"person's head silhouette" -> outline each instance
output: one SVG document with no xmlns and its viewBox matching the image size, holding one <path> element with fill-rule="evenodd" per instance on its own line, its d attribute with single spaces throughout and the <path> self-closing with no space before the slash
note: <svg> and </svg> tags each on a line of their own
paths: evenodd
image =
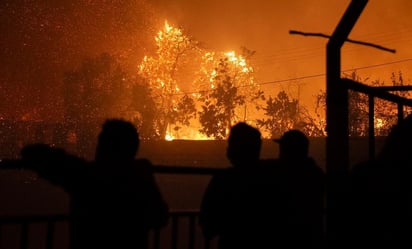
<svg viewBox="0 0 412 249">
<path fill-rule="evenodd" d="M 137 130 L 133 124 L 127 121 L 119 119 L 108 119 L 103 125 L 101 133 L 99 134 L 98 141 L 95 158 L 96 161 L 105 161 L 128 160 L 133 160 L 137 153 L 139 145 L 139 135 Z"/>
<path fill-rule="evenodd" d="M 258 160 L 259 158 L 261 146 L 261 135 L 260 131 L 253 127 L 245 123 L 241 122 L 235 125 L 231 128 L 229 137 L 228 141 L 227 154 L 228 159 L 230 160 L 233 166 L 237 166 L 248 165 Z"/>
<path fill-rule="evenodd" d="M 298 130 L 289 130 L 284 133 L 279 139 L 274 139 L 275 142 L 279 143 L 279 159 L 300 159 L 308 157 L 309 141 L 306 135 L 302 132 Z"/>
<path fill-rule="evenodd" d="M 395 125 L 391 129 L 386 139 L 382 149 L 378 157 L 382 160 L 391 161 L 396 161 L 401 163 L 398 165 L 408 165 L 412 163 L 412 158 L 410 155 L 412 140 L 412 114 L 409 114 L 407 117 L 401 120 Z"/>
</svg>

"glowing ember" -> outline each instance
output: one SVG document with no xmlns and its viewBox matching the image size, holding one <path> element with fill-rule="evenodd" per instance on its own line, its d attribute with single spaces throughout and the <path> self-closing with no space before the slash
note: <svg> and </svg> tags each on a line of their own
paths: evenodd
<svg viewBox="0 0 412 249">
<path fill-rule="evenodd" d="M 384 127 L 385 123 L 384 120 L 383 120 L 379 118 L 375 118 L 375 128 L 379 129 L 383 127 Z"/>
<path fill-rule="evenodd" d="M 165 139 L 167 141 L 173 141 L 174 139 L 174 137 L 170 134 L 166 134 Z"/>
</svg>

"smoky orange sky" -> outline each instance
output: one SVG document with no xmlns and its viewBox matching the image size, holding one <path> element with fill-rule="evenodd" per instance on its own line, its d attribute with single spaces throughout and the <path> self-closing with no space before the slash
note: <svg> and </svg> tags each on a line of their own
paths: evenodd
<svg viewBox="0 0 412 249">
<path fill-rule="evenodd" d="M 325 55 L 327 39 L 316 37 L 306 37 L 288 34 L 290 30 L 331 34 L 351 1 L 345 0 L 193 0 L 113 0 L 101 1 L 79 0 L 1 0 L 0 5 L 0 96 L 0 114 L 14 119 L 41 108 L 39 115 L 61 116 L 61 91 L 60 87 L 64 72 L 73 70 L 84 58 L 107 52 L 119 57 L 130 70 L 136 68 L 145 54 L 152 56 L 155 33 L 162 28 L 165 19 L 201 43 L 203 47 L 216 51 L 239 50 L 243 46 L 256 52 L 251 61 L 256 71 L 256 77 L 266 94 L 275 95 L 280 90 L 286 90 L 292 97 L 300 99 L 301 103 L 311 109 L 314 105 L 314 96 L 325 87 Z M 397 50 L 394 54 L 372 48 L 346 43 L 342 50 L 342 70 L 356 70 L 362 78 L 379 79 L 389 84 L 391 72 L 402 71 L 406 84 L 411 84 L 412 50 L 409 45 L 412 41 L 412 0 L 370 0 L 350 35 L 351 39 L 374 43 Z"/>
<path fill-rule="evenodd" d="M 281 89 L 288 91 L 293 96 L 300 99 L 309 108 L 314 105 L 314 95 L 325 88 L 325 76 L 316 76 L 325 73 L 326 49 L 327 39 L 316 37 L 307 37 L 289 34 L 289 30 L 330 34 L 331 35 L 351 1 L 337 0 L 261 0 L 250 1 L 228 0 L 223 1 L 217 0 L 204 1 L 200 0 L 178 0 L 174 1 L 160 0 L 155 0 L 154 3 L 158 10 L 158 15 L 166 18 L 172 23 L 180 27 L 208 48 L 219 50 L 235 50 L 243 46 L 256 51 L 252 61 L 257 73 L 257 78 L 265 92 L 274 94 Z M 342 49 L 342 70 L 355 70 L 363 78 L 377 79 L 382 80 L 389 85 L 391 73 L 401 71 L 407 84 L 411 84 L 412 49 L 410 47 L 412 40 L 412 0 L 370 0 L 348 38 L 376 44 L 397 50 L 395 54 L 369 47 L 346 43 Z M 310 76 L 304 79 L 295 78 Z"/>
</svg>

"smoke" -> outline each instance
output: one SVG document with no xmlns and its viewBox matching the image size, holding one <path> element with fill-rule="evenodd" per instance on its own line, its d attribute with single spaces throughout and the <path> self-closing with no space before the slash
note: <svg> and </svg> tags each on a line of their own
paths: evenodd
<svg viewBox="0 0 412 249">
<path fill-rule="evenodd" d="M 0 93 L 2 104 L 0 108 L 0 117 L 15 117 L 14 108 L 18 113 L 17 117 L 40 108 L 50 116 L 58 116 L 60 112 L 59 107 L 61 103 L 61 82 L 65 72 L 74 68 L 85 58 L 95 56 L 104 52 L 115 55 L 127 69 L 134 70 L 147 46 L 149 36 L 152 32 L 153 11 L 149 4 L 144 0 L 108 1 L 66 0 L 54 1 L 32 0 L 21 1 L 9 0 L 3 0 L 0 5 L 0 29 L 2 34 L 0 38 L 0 87 L 5 90 Z M 11 111 L 9 106 L 15 106 Z"/>
<path fill-rule="evenodd" d="M 257 52 L 252 60 L 259 82 L 269 82 L 325 73 L 325 48 L 327 40 L 319 38 L 293 36 L 288 33 L 291 29 L 310 32 L 332 33 L 350 2 L 349 0 L 319 0 L 315 1 L 303 0 L 258 0 L 252 1 L 222 0 L 127 0 L 123 1 L 107 0 L 103 1 L 73 0 L 46 1 L 41 0 L 1 0 L 0 5 L 0 73 L 0 98 L 4 100 L 0 106 L 0 115 L 4 116 L 10 112 L 8 106 L 30 107 L 52 102 L 54 106 L 58 106 L 58 91 L 63 72 L 74 67 L 84 58 L 107 52 L 120 58 L 125 67 L 132 71 L 141 60 L 142 55 L 152 52 L 153 37 L 166 19 L 172 24 L 181 28 L 205 47 L 217 51 L 239 50 L 242 46 Z M 342 69 L 349 69 L 408 58 L 412 58 L 412 51 L 409 47 L 412 35 L 412 20 L 409 14 L 412 7 L 412 0 L 395 0 L 393 1 L 370 1 L 363 12 L 350 37 L 375 43 L 397 49 L 398 53 L 394 55 L 368 48 L 352 45 L 345 45 L 343 51 Z M 299 85 L 300 97 L 310 104 L 314 94 L 324 88 L 325 82 L 323 77 L 308 80 L 286 81 L 275 84 L 265 84 L 265 89 L 270 93 L 275 93 L 281 89 L 295 88 L 291 84 Z M 365 72 L 364 77 L 376 78 L 389 77 L 391 71 L 410 69 L 410 64 L 396 64 L 391 66 L 371 69 Z M 408 78 L 407 71 L 404 75 Z"/>
<path fill-rule="evenodd" d="M 325 77 L 311 77 L 299 81 L 301 77 L 325 73 L 326 67 L 326 39 L 320 38 L 290 35 L 289 30 L 293 29 L 308 32 L 317 32 L 327 34 L 332 34 L 351 1 L 347 0 L 319 0 L 315 1 L 301 0 L 263 0 L 247 1 L 227 0 L 223 1 L 215 0 L 204 1 L 200 0 L 153 0 L 152 2 L 158 11 L 158 16 L 166 18 L 172 23 L 181 27 L 206 47 L 218 51 L 238 50 L 242 46 L 257 52 L 252 61 L 257 73 L 257 79 L 264 84 L 263 87 L 267 94 L 275 94 L 281 90 L 285 90 L 308 106 L 313 105 L 315 95 L 321 90 L 325 90 Z M 342 70 L 361 68 L 401 60 L 407 58 L 412 58 L 412 51 L 409 47 L 412 35 L 410 12 L 412 5 L 412 1 L 406 0 L 396 0 L 392 1 L 369 1 L 349 37 L 397 49 L 397 55 L 357 45 L 345 44 L 342 50 Z M 357 71 L 365 78 L 380 79 L 388 82 L 392 71 L 408 71 L 411 62 L 374 67 Z"/>
</svg>

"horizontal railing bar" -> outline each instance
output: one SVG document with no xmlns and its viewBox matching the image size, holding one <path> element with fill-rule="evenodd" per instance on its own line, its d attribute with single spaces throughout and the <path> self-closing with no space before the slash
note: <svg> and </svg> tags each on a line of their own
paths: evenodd
<svg viewBox="0 0 412 249">
<path fill-rule="evenodd" d="M 0 231 L 2 226 L 2 225 L 13 224 L 17 224 L 22 225 L 22 231 L 20 235 L 20 249 L 27 249 L 29 244 L 28 238 L 29 230 L 29 225 L 33 223 L 40 222 L 47 222 L 46 249 L 51 249 L 53 246 L 54 233 L 55 228 L 54 223 L 60 221 L 68 221 L 69 217 L 70 216 L 63 214 L 59 215 L 35 215 L 13 216 L 6 216 L 0 217 Z M 183 210 L 170 210 L 169 213 L 171 219 L 172 229 L 172 234 L 171 249 L 177 249 L 179 226 L 179 220 L 182 218 L 189 218 L 189 248 L 194 249 L 195 239 L 194 230 L 195 224 L 195 220 L 198 216 L 200 211 L 197 209 L 185 209 Z M 156 249 L 160 248 L 160 230 L 154 230 L 153 246 Z M 0 232 L 0 238 L 1 236 L 1 230 Z"/>
<path fill-rule="evenodd" d="M 61 214 L 59 215 L 39 215 L 9 216 L 0 216 L 0 224 L 18 224 L 27 223 L 46 222 L 50 222 L 67 221 L 69 218 L 69 216 L 65 214 Z M 169 211 L 169 215 L 172 216 L 195 216 L 199 214 L 199 210 L 197 209 L 186 209 L 184 210 L 173 210 Z"/>
<path fill-rule="evenodd" d="M 379 98 L 396 103 L 412 107 L 412 100 L 407 98 L 402 97 L 398 95 L 387 92 L 382 90 L 378 88 L 373 87 L 348 79 L 341 79 L 342 82 L 348 89 L 363 93 L 368 95 L 372 95 L 375 97 Z"/>
<path fill-rule="evenodd" d="M 6 216 L 0 217 L 0 224 L 14 224 L 30 222 L 30 223 L 41 222 L 51 222 L 64 221 L 68 220 L 68 215 L 62 214 L 60 215 L 34 215 L 14 216 Z"/>
<path fill-rule="evenodd" d="M 401 85 L 397 86 L 373 86 L 373 88 L 385 91 L 408 91 L 412 90 L 412 86 L 410 85 Z"/>
<path fill-rule="evenodd" d="M 178 217 L 183 216 L 187 216 L 187 217 L 191 216 L 195 216 L 199 214 L 200 212 L 200 210 L 196 209 L 192 209 L 194 210 L 173 210 L 169 212 L 169 215 L 172 216 Z"/>
<path fill-rule="evenodd" d="M 224 168 L 203 167 L 180 166 L 172 166 L 156 165 L 152 168 L 155 173 L 166 174 L 181 174 L 200 175 L 212 175 L 222 171 Z"/>
</svg>

